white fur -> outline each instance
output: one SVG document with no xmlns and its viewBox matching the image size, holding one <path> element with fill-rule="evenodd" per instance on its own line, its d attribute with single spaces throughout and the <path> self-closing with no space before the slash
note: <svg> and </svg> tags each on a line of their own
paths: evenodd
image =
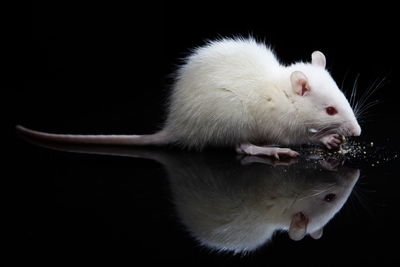
<svg viewBox="0 0 400 267">
<path fill-rule="evenodd" d="M 17 126 L 19 133 L 36 138 L 69 143 L 88 143 L 128 145 L 162 145 L 174 143 L 185 147 L 201 149 L 207 145 L 220 145 L 237 146 L 241 144 L 254 144 L 269 145 L 273 144 L 288 145 L 322 141 L 328 148 L 335 145 L 335 135 L 359 135 L 361 131 L 350 105 L 330 75 L 325 69 L 326 60 L 324 55 L 317 51 L 312 54 L 312 64 L 299 62 L 288 66 L 280 64 L 271 49 L 253 39 L 235 38 L 208 42 L 205 46 L 195 49 L 178 71 L 170 99 L 167 119 L 163 131 L 150 135 L 72 135 L 44 133 Z M 338 114 L 330 117 L 325 111 L 330 105 L 338 109 Z M 302 87 L 297 78 L 307 82 L 307 93 L 300 95 Z M 296 153 L 292 151 L 292 157 Z"/>
<path fill-rule="evenodd" d="M 321 129 L 328 123 L 340 125 L 336 132 L 346 135 L 351 129 L 359 127 L 350 105 L 329 74 L 321 65 L 325 63 L 323 54 L 319 52 L 313 55 L 317 64 L 296 63 L 290 66 L 285 66 L 279 63 L 271 49 L 253 39 L 238 39 L 223 39 L 211 42 L 204 46 L 197 49 L 187 58 L 185 63 L 178 72 L 170 101 L 168 118 L 164 130 L 170 135 L 171 140 L 188 147 L 201 148 L 208 144 L 219 145 L 236 145 L 243 142 L 262 143 L 292 144 L 318 141 L 311 139 L 308 128 Z M 311 87 L 311 93 L 307 96 L 302 97 L 295 94 L 290 82 L 290 75 L 295 71 L 301 71 L 306 75 Z M 334 118 L 329 117 L 325 112 L 325 107 L 334 105 L 340 113 Z"/>
</svg>

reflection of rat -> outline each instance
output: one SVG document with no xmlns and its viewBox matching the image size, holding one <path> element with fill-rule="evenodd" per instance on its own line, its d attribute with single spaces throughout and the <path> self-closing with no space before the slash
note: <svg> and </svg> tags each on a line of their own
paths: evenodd
<svg viewBox="0 0 400 267">
<path fill-rule="evenodd" d="M 289 145 L 308 143 L 323 143 L 327 148 L 337 147 L 342 141 L 341 136 L 359 136 L 361 129 L 347 100 L 325 68 L 326 61 L 324 55 L 317 51 L 313 53 L 311 63 L 298 62 L 286 67 L 279 63 L 272 51 L 263 44 L 258 43 L 254 40 L 237 38 L 214 41 L 195 50 L 177 72 L 176 79 L 169 102 L 168 115 L 164 128 L 157 133 L 149 135 L 62 135 L 37 132 L 18 126 L 18 130 L 29 135 L 50 140 L 74 143 L 114 144 L 129 145 L 155 145 L 176 144 L 184 147 L 200 149 L 208 145 L 219 145 L 236 146 L 237 152 L 255 155 L 267 155 L 279 158 L 279 155 L 295 156 L 299 154 L 291 149 L 270 146 L 274 144 Z"/>
<path fill-rule="evenodd" d="M 322 236 L 323 228 L 343 206 L 347 200 L 360 174 L 359 170 L 341 166 L 335 171 L 322 170 L 314 167 L 307 162 L 285 166 L 270 166 L 259 163 L 238 167 L 233 164 L 224 165 L 220 161 L 228 159 L 219 159 L 211 156 L 212 160 L 196 158 L 190 164 L 190 156 L 180 166 L 166 165 L 168 171 L 177 212 L 182 222 L 188 230 L 201 244 L 216 250 L 229 251 L 240 253 L 251 251 L 270 241 L 275 233 L 283 230 L 288 232 L 290 238 L 294 240 L 300 240 L 308 234 L 316 240 Z"/>
<path fill-rule="evenodd" d="M 246 156 L 239 161 L 232 154 L 213 151 L 209 153 L 190 153 L 160 150 L 148 150 L 116 146 L 87 146 L 38 141 L 37 139 L 26 139 L 28 141 L 41 146 L 64 151 L 151 159 L 161 163 L 167 171 L 172 193 L 172 199 L 179 219 L 186 229 L 199 243 L 212 249 L 239 253 L 251 251 L 270 241 L 276 232 L 284 230 L 288 231 L 289 237 L 294 240 L 300 240 L 308 234 L 314 238 L 320 238 L 324 227 L 344 205 L 359 177 L 359 170 L 346 167 L 335 161 L 324 161 L 316 162 L 303 159 L 287 159 L 286 162 L 273 160 L 269 158 L 253 156 Z"/>
</svg>

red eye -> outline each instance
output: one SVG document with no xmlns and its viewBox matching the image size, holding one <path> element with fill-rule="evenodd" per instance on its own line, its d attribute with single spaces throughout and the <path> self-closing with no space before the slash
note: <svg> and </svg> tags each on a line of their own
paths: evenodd
<svg viewBox="0 0 400 267">
<path fill-rule="evenodd" d="M 327 114 L 332 115 L 334 115 L 338 113 L 336 109 L 335 108 L 330 106 L 331 107 L 327 107 L 326 110 Z"/>
</svg>

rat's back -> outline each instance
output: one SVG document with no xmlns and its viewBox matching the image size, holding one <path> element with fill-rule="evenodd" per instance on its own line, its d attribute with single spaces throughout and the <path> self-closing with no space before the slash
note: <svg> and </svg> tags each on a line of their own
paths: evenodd
<svg viewBox="0 0 400 267">
<path fill-rule="evenodd" d="M 254 126 L 251 114 L 247 107 L 246 102 L 254 101 L 258 94 L 261 85 L 268 84 L 268 80 L 273 80 L 274 70 L 281 66 L 271 50 L 263 44 L 258 43 L 253 39 L 222 39 L 222 40 L 210 42 L 206 45 L 197 49 L 186 59 L 186 63 L 178 70 L 169 105 L 169 112 L 165 128 L 168 133 L 172 135 L 175 142 L 187 147 L 201 148 L 208 144 L 217 145 L 235 145 L 244 140 L 248 140 Z"/>
</svg>

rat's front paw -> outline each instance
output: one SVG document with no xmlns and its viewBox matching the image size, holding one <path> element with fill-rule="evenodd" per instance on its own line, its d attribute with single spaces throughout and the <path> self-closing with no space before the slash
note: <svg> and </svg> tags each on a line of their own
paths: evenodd
<svg viewBox="0 0 400 267">
<path fill-rule="evenodd" d="M 320 139 L 321 143 L 325 145 L 328 149 L 337 148 L 343 143 L 343 140 L 340 135 L 336 134 L 330 134 L 325 136 Z"/>
</svg>

